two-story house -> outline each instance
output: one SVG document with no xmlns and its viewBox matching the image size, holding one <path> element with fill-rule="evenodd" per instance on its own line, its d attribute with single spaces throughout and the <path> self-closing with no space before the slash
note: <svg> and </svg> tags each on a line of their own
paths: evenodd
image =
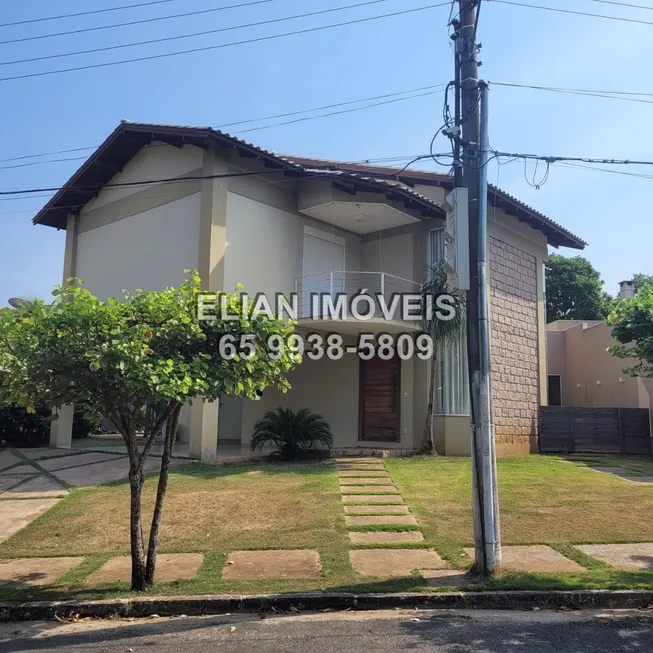
<svg viewBox="0 0 653 653">
<path fill-rule="evenodd" d="M 36 216 L 34 223 L 66 230 L 64 277 L 78 276 L 100 299 L 119 294 L 122 289 L 159 289 L 182 282 L 185 269 L 198 269 L 207 289 L 232 291 L 239 282 L 248 293 L 299 295 L 299 333 L 338 334 L 345 345 L 355 344 L 359 334 L 414 332 L 416 325 L 376 313 L 368 320 L 313 318 L 309 298 L 315 294 L 370 292 L 390 297 L 395 293 L 419 293 L 426 265 L 442 255 L 445 212 L 441 206 L 453 183 L 447 175 L 277 155 L 213 129 L 122 122 Z M 369 447 L 412 451 L 421 448 L 426 419 L 429 364 L 438 366 L 433 427 L 440 453 L 468 456 L 470 448 L 465 338 L 422 360 L 416 356 L 365 361 L 348 352 L 336 359 L 305 360 L 289 377 L 293 389 L 284 395 L 271 389 L 257 402 L 227 397 L 213 404 L 198 402 L 183 412 L 180 431 L 193 457 L 214 460 L 218 441 L 247 445 L 252 425 L 266 411 L 277 407 L 308 408 L 323 415 L 332 426 L 335 448 Z M 538 405 L 547 401 L 543 269 L 548 245 L 582 249 L 585 243 L 552 220 L 496 188 L 489 191 L 492 374 L 497 451 L 501 456 L 537 450 Z M 63 418 L 53 426 L 53 445 L 70 445 L 69 420 Z"/>
</svg>

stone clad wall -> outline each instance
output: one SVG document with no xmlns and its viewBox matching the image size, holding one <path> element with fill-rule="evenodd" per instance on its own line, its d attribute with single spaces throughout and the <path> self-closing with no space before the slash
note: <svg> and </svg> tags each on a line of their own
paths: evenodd
<svg viewBox="0 0 653 653">
<path fill-rule="evenodd" d="M 539 409 L 539 383 L 536 257 L 516 247 L 491 237 L 490 242 L 490 293 L 491 365 L 493 396 L 493 406 L 497 451 L 499 455 L 519 454 L 537 450 L 538 417 Z"/>
</svg>

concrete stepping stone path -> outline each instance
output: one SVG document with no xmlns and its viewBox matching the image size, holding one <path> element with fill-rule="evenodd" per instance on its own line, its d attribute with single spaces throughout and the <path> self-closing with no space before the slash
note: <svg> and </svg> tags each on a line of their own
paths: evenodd
<svg viewBox="0 0 653 653">
<path fill-rule="evenodd" d="M 405 505 L 346 505 L 344 507 L 345 514 L 358 515 L 375 515 L 382 514 L 405 515 L 409 514 L 409 507 Z"/>
<path fill-rule="evenodd" d="M 376 531 L 372 532 L 349 532 L 350 541 L 355 544 L 383 544 L 406 543 L 415 543 L 424 541 L 423 534 L 419 531 L 394 532 L 388 531 Z"/>
<path fill-rule="evenodd" d="M 350 477 L 341 477 L 339 480 L 341 486 L 348 485 L 387 485 L 392 483 L 391 476 L 387 475 L 382 477 L 358 476 Z"/>
<path fill-rule="evenodd" d="M 179 553 L 177 554 L 158 554 L 156 559 L 155 582 L 161 583 L 193 578 L 197 572 L 203 561 L 203 553 Z M 86 578 L 84 582 L 88 584 L 93 584 L 123 582 L 131 582 L 131 556 L 121 556 L 110 559 L 101 567 Z"/>
<path fill-rule="evenodd" d="M 410 576 L 414 571 L 422 569 L 445 569 L 448 565 L 435 551 L 423 549 L 359 549 L 350 551 L 350 560 L 355 571 L 362 575 L 382 577 L 395 576 Z"/>
<path fill-rule="evenodd" d="M 607 544 L 585 545 L 577 545 L 577 548 L 587 555 L 597 559 L 618 569 L 629 571 L 648 571 L 653 570 L 653 543 L 634 543 L 630 544 Z"/>
<path fill-rule="evenodd" d="M 556 572 L 586 572 L 585 568 L 546 545 L 524 545 L 520 546 L 502 546 L 502 567 L 507 570 L 539 573 Z M 474 560 L 474 548 L 464 548 L 465 553 Z"/>
<path fill-rule="evenodd" d="M 350 526 L 386 525 L 390 526 L 395 525 L 411 525 L 418 526 L 418 520 L 412 515 L 376 515 L 354 516 L 349 515 L 345 517 L 346 524 Z"/>
<path fill-rule="evenodd" d="M 383 577 L 411 575 L 416 569 L 442 569 L 449 566 L 435 551 L 415 547 L 424 542 L 424 536 L 419 527 L 418 521 L 400 495 L 383 463 L 376 463 L 374 472 L 360 473 L 366 467 L 362 464 L 356 469 L 343 470 L 339 467 L 338 473 L 346 525 L 355 528 L 379 526 L 380 530 L 353 530 L 348 533 L 352 546 L 365 546 L 374 545 L 393 548 L 357 549 L 350 551 L 350 560 L 355 571 L 363 575 Z M 412 545 L 412 548 L 396 548 L 401 544 Z M 392 529 L 401 526 L 402 530 Z M 414 527 L 409 530 L 405 527 Z"/>
<path fill-rule="evenodd" d="M 81 563 L 84 557 L 54 557 L 52 558 L 31 558 L 0 560 L 0 586 L 14 585 L 19 586 L 28 586 L 49 584 L 54 582 Z"/>
<path fill-rule="evenodd" d="M 392 495 L 380 494 L 343 494 L 341 498 L 343 503 L 370 504 L 386 504 L 390 505 L 395 504 L 404 504 L 402 497 L 397 494 Z M 358 488 L 354 487 L 348 489 L 352 492 L 358 491 Z"/>
<path fill-rule="evenodd" d="M 26 499 L 4 500 L 0 500 L 0 542 L 4 541 L 27 525 L 36 518 L 54 506 L 60 500 L 56 498 L 47 498 L 45 499 Z"/>
<path fill-rule="evenodd" d="M 318 551 L 311 550 L 268 550 L 266 551 L 238 551 L 230 553 L 227 557 L 227 562 L 222 571 L 222 580 L 286 579 L 321 577 L 322 573 L 322 568 Z"/>
<path fill-rule="evenodd" d="M 361 457 L 354 457 L 352 458 L 336 458 L 335 461 L 337 463 L 345 463 L 349 464 L 356 463 L 383 464 L 381 458 Z"/>
<path fill-rule="evenodd" d="M 389 485 L 341 485 L 341 493 L 355 492 L 359 494 L 399 494 L 399 490 L 393 486 Z"/>
</svg>

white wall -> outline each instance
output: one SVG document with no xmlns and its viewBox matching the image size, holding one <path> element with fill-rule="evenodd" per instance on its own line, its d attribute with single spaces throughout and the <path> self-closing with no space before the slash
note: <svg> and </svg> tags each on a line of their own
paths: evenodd
<svg viewBox="0 0 653 653">
<path fill-rule="evenodd" d="M 227 243 L 225 263 L 224 289 L 229 292 L 234 290 L 236 283 L 242 283 L 246 292 L 253 296 L 259 292 L 265 293 L 272 303 L 276 292 L 288 294 L 294 291 L 295 272 L 297 268 L 298 257 L 301 253 L 301 239 L 303 232 L 300 226 L 302 220 L 299 216 L 230 192 L 227 203 Z"/>
<path fill-rule="evenodd" d="M 172 285 L 179 285 L 185 278 L 184 269 L 195 269 L 198 265 L 199 243 L 200 194 L 196 193 L 181 199 L 80 234 L 77 241 L 75 275 L 83 280 L 87 288 L 101 299 L 120 295 L 122 289 L 135 290 L 139 288 L 146 290 L 160 290 Z"/>
</svg>

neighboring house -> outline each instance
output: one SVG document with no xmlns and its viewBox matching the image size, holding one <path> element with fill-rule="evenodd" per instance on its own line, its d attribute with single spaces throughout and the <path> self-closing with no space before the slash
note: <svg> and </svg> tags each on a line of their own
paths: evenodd
<svg viewBox="0 0 653 653">
<path fill-rule="evenodd" d="M 607 348 L 619 344 L 612 337 L 610 328 L 603 321 L 557 320 L 547 325 L 548 406 L 560 406 L 622 408 L 650 408 L 653 400 L 653 379 L 627 376 L 623 370 L 636 364 L 638 360 L 617 358 L 609 354 Z M 634 296 L 634 286 L 632 281 L 622 281 L 620 285 L 620 298 L 630 298 Z"/>
<path fill-rule="evenodd" d="M 353 345 L 359 332 L 398 333 L 415 327 L 377 314 L 370 321 L 312 321 L 306 314 L 308 293 L 346 291 L 419 292 L 426 265 L 442 255 L 445 212 L 441 206 L 453 183 L 447 175 L 277 155 L 212 129 L 123 122 L 36 216 L 34 223 L 66 230 L 64 277 L 79 276 L 90 290 L 103 299 L 131 288 L 159 289 L 182 282 L 185 269 L 198 268 L 207 289 L 232 291 L 239 282 L 249 294 L 299 293 L 300 301 L 299 333 L 336 332 Z M 332 426 L 335 448 L 370 447 L 411 451 L 421 448 L 427 408 L 428 364 L 420 359 L 361 362 L 355 354 L 345 354 L 341 360 L 305 360 L 289 377 L 293 388 L 285 395 L 269 389 L 258 402 L 225 397 L 218 405 L 197 402 L 182 415 L 181 438 L 190 441 L 191 456 L 214 459 L 217 440 L 247 444 L 253 424 L 266 411 L 277 407 L 308 408 L 323 415 Z M 547 400 L 543 271 L 548 245 L 582 249 L 586 243 L 545 216 L 492 186 L 489 195 L 492 378 L 498 455 L 526 453 L 537 449 L 538 407 Z M 465 340 L 435 354 L 438 378 L 433 425 L 440 453 L 468 455 L 470 447 Z M 66 446 L 66 420 L 60 420 L 52 442 Z"/>
</svg>

